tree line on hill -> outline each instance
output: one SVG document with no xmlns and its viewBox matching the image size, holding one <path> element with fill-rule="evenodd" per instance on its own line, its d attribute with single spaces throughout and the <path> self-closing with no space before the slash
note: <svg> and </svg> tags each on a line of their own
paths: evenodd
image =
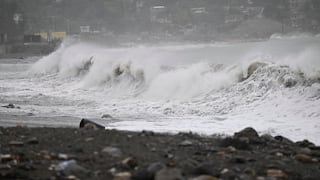
<svg viewBox="0 0 320 180">
<path fill-rule="evenodd" d="M 262 15 L 267 18 L 283 23 L 287 25 L 292 25 L 293 16 L 301 15 L 302 21 L 297 24 L 301 30 L 314 32 L 319 30 L 320 18 L 320 0 L 295 0 L 298 1 L 304 1 L 297 11 L 293 11 L 289 0 L 184 0 L 0 0 L 0 31 L 8 31 L 8 29 L 23 29 L 24 33 L 31 33 L 43 31 L 65 31 L 71 34 L 75 33 L 79 33 L 79 26 L 90 26 L 92 30 L 98 31 L 111 32 L 116 34 L 133 33 L 138 33 L 165 32 L 169 34 L 176 34 L 187 29 L 198 28 L 201 34 L 201 29 L 216 31 L 227 32 L 231 30 L 241 22 L 256 15 L 246 14 L 248 8 L 263 7 Z M 22 20 L 18 28 L 16 23 L 12 19 L 15 14 L 21 14 Z M 230 24 L 225 22 L 229 16 L 233 18 Z M 159 9 L 152 9 L 157 6 Z M 152 19 L 153 15 L 156 19 Z M 158 22 L 156 18 L 160 19 Z"/>
</svg>

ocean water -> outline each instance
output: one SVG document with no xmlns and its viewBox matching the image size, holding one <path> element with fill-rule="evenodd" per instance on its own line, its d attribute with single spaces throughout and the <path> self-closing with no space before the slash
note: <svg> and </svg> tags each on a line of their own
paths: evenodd
<svg viewBox="0 0 320 180">
<path fill-rule="evenodd" d="M 108 127 L 124 130 L 151 130 L 159 132 L 170 132 L 191 131 L 203 134 L 225 134 L 230 135 L 250 125 L 261 133 L 268 133 L 272 135 L 282 135 L 294 140 L 308 139 L 320 145 L 320 37 L 308 35 L 285 36 L 276 35 L 264 42 L 231 42 L 207 44 L 135 45 L 131 47 L 109 48 L 98 45 L 66 39 L 54 53 L 44 57 L 33 57 L 25 59 L 0 59 L 0 106 L 12 103 L 20 107 L 12 109 L 0 108 L 0 125 L 7 125 L 24 124 L 34 126 L 78 126 L 80 118 L 91 118 Z M 110 114 L 113 118 L 100 118 L 105 114 Z"/>
</svg>

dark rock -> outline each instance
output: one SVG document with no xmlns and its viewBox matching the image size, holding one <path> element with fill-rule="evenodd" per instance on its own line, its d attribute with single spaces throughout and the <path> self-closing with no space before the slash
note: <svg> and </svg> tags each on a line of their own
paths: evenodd
<svg viewBox="0 0 320 180">
<path fill-rule="evenodd" d="M 264 134 L 260 136 L 260 139 L 266 142 L 270 142 L 275 141 L 274 137 L 268 134 Z"/>
<path fill-rule="evenodd" d="M 185 179 L 182 174 L 180 170 L 176 168 L 165 168 L 157 172 L 155 176 L 155 180 L 183 180 Z"/>
<path fill-rule="evenodd" d="M 163 111 L 163 113 L 167 115 L 170 114 L 174 114 L 174 110 L 171 108 L 165 108 Z"/>
<path fill-rule="evenodd" d="M 310 150 L 313 150 L 320 151 L 320 146 L 313 146 L 308 148 L 312 149 Z"/>
<path fill-rule="evenodd" d="M 131 178 L 133 180 L 152 180 L 154 179 L 154 175 L 149 172 L 148 172 L 146 168 L 141 168 L 143 169 L 138 169 L 138 170 L 134 172 Z"/>
<path fill-rule="evenodd" d="M 74 149 L 74 152 L 79 153 L 83 153 L 84 152 L 83 148 L 79 147 L 78 147 Z"/>
<path fill-rule="evenodd" d="M 0 170 L 7 170 L 11 169 L 11 166 L 7 164 L 0 164 Z"/>
<path fill-rule="evenodd" d="M 156 134 L 152 131 L 143 130 L 140 134 L 140 136 L 153 136 Z"/>
<path fill-rule="evenodd" d="M 219 149 L 216 147 L 209 147 L 205 149 L 205 151 L 213 153 L 219 152 Z"/>
<path fill-rule="evenodd" d="M 0 162 L 6 162 L 10 161 L 14 159 L 13 155 L 9 154 L 0 154 Z"/>
<path fill-rule="evenodd" d="M 305 163 L 312 163 L 313 162 L 312 157 L 309 156 L 305 154 L 296 154 L 294 158 L 299 161 Z"/>
<path fill-rule="evenodd" d="M 246 79 L 250 77 L 258 68 L 263 67 L 267 65 L 266 63 L 259 62 L 255 62 L 251 64 L 250 65 L 248 68 L 247 76 L 244 78 Z"/>
<path fill-rule="evenodd" d="M 105 114 L 100 117 L 103 118 L 109 119 L 114 118 L 112 116 L 108 114 Z"/>
<path fill-rule="evenodd" d="M 155 162 L 157 163 L 153 163 L 148 166 L 147 171 L 153 174 L 154 175 L 159 171 L 162 169 L 164 169 L 166 167 L 163 163 L 159 162 Z"/>
<path fill-rule="evenodd" d="M 7 171 L 0 172 L 0 179 L 6 180 L 10 180 L 12 179 L 16 180 L 21 179 L 31 179 L 26 177 L 28 176 L 22 174 L 20 171 L 12 170 L 5 170 Z"/>
<path fill-rule="evenodd" d="M 132 179 L 135 180 L 153 180 L 155 176 L 156 173 L 162 169 L 166 168 L 166 166 L 162 163 L 158 162 L 150 164 L 148 167 L 147 167 L 140 169 L 133 174 Z"/>
<path fill-rule="evenodd" d="M 35 170 L 36 169 L 32 163 L 30 162 L 26 162 L 18 164 L 18 168 L 21 169 L 28 171 L 33 170 Z"/>
<path fill-rule="evenodd" d="M 251 176 L 256 176 L 256 171 L 254 169 L 250 168 L 247 168 L 243 170 L 244 173 Z"/>
<path fill-rule="evenodd" d="M 186 138 L 191 138 L 195 136 L 197 134 L 195 134 L 191 131 L 187 132 L 179 132 L 178 135 L 179 136 Z"/>
<path fill-rule="evenodd" d="M 179 160 L 179 167 L 183 167 L 183 170 L 186 172 L 193 172 L 195 168 L 199 165 L 199 162 L 196 160 L 190 157 L 191 158 L 182 159 L 184 160 Z"/>
<path fill-rule="evenodd" d="M 249 162 L 256 162 L 257 160 L 258 159 L 250 158 L 250 157 L 246 160 Z"/>
<path fill-rule="evenodd" d="M 319 157 L 320 159 L 320 152 L 318 151 L 313 151 L 312 150 L 311 155 L 315 157 Z"/>
<path fill-rule="evenodd" d="M 314 176 L 310 175 L 308 175 L 301 178 L 303 180 L 319 180 L 319 177 Z"/>
<path fill-rule="evenodd" d="M 275 136 L 274 139 L 279 142 L 286 144 L 290 144 L 288 145 L 293 144 L 293 143 L 294 142 L 289 139 L 279 135 L 280 136 Z"/>
<path fill-rule="evenodd" d="M 218 176 L 220 174 L 219 169 L 216 164 L 212 163 L 203 163 L 201 164 L 200 164 L 195 168 L 194 169 L 192 172 L 192 174 L 197 175 L 205 175 Z"/>
<path fill-rule="evenodd" d="M 236 163 L 242 164 L 247 162 L 246 158 L 239 156 L 237 156 L 233 158 L 229 161 Z"/>
<path fill-rule="evenodd" d="M 10 104 L 12 103 L 9 104 L 1 107 L 8 108 L 15 108 L 14 104 Z"/>
<path fill-rule="evenodd" d="M 260 180 L 258 179 L 254 176 L 247 174 L 240 174 L 239 177 L 240 179 L 238 180 Z"/>
<path fill-rule="evenodd" d="M 304 141 L 299 141 L 294 144 L 296 144 L 301 147 L 310 147 L 308 148 L 312 147 L 315 147 L 315 144 L 307 140 L 302 140 Z"/>
<path fill-rule="evenodd" d="M 286 88 L 290 88 L 295 86 L 297 84 L 297 80 L 289 78 L 290 79 L 285 79 L 284 78 L 283 83 Z"/>
<path fill-rule="evenodd" d="M 272 156 L 268 156 L 271 158 L 265 157 L 268 161 L 268 165 L 267 163 L 266 166 L 268 169 L 281 169 L 285 167 L 286 167 L 286 161 L 285 163 L 282 159 L 278 160 L 279 158 L 274 157 Z"/>
<path fill-rule="evenodd" d="M 232 138 L 228 137 L 226 138 L 222 140 L 221 139 L 220 146 L 225 147 L 232 146 L 236 148 L 236 149 L 243 150 L 251 150 L 251 147 L 249 143 L 242 141 L 236 138 Z"/>
<path fill-rule="evenodd" d="M 87 119 L 83 119 L 80 121 L 79 128 L 94 129 L 105 129 L 105 128 L 104 126 L 99 124 Z"/>
<path fill-rule="evenodd" d="M 311 155 L 312 153 L 311 149 L 307 147 L 306 148 L 302 148 L 297 152 L 300 153 L 308 155 Z"/>
<path fill-rule="evenodd" d="M 259 138 L 259 136 L 256 130 L 250 127 L 248 127 L 234 134 L 234 137 L 237 138 L 248 138 L 250 139 Z"/>
<path fill-rule="evenodd" d="M 138 166 L 138 162 L 136 158 L 132 157 L 129 157 L 125 159 L 120 163 L 123 165 L 131 169 L 133 169 Z"/>
<path fill-rule="evenodd" d="M 192 180 L 218 180 L 218 178 L 211 176 L 206 175 L 203 175 L 189 179 Z"/>
<path fill-rule="evenodd" d="M 31 138 L 27 140 L 27 144 L 39 144 L 39 142 L 37 138 L 36 137 L 32 137 L 34 138 Z"/>
</svg>

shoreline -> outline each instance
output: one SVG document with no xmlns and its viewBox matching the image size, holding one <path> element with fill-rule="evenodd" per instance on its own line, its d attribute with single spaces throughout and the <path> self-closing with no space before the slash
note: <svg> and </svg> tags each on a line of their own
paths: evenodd
<svg viewBox="0 0 320 180">
<path fill-rule="evenodd" d="M 35 128 L 16 126 L 18 127 L 0 127 L 1 146 L 0 155 L 0 179 L 114 179 L 118 180 L 129 179 L 154 179 L 158 180 L 171 179 L 191 179 L 195 180 L 214 179 L 312 179 L 318 179 L 320 175 L 320 147 L 306 140 L 304 141 L 294 142 L 282 136 L 259 135 L 253 128 L 247 128 L 231 136 L 225 137 L 216 135 L 202 136 L 192 133 L 184 133 L 172 134 L 147 131 L 133 132 L 110 129 L 104 130 L 95 130 L 89 127 L 80 129 L 76 128 Z"/>
</svg>

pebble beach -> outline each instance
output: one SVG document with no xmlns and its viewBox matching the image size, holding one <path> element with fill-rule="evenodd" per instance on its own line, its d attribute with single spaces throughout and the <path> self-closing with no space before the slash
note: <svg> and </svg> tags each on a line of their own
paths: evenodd
<svg viewBox="0 0 320 180">
<path fill-rule="evenodd" d="M 320 147 L 307 140 L 294 142 L 282 136 L 274 136 L 263 134 L 259 134 L 252 128 L 246 128 L 236 133 L 232 136 L 222 136 L 218 135 L 204 136 L 192 133 L 166 134 L 155 133 L 151 131 L 130 132 L 111 129 L 103 130 L 92 127 L 79 128 L 32 128 L 24 126 L 15 127 L 0 127 L 0 179 L 80 179 L 147 180 L 181 180 L 185 179 L 196 180 L 213 180 L 217 179 L 226 180 L 236 179 L 251 180 L 272 180 L 277 179 L 300 180 L 317 180 L 320 176 Z"/>
</svg>

